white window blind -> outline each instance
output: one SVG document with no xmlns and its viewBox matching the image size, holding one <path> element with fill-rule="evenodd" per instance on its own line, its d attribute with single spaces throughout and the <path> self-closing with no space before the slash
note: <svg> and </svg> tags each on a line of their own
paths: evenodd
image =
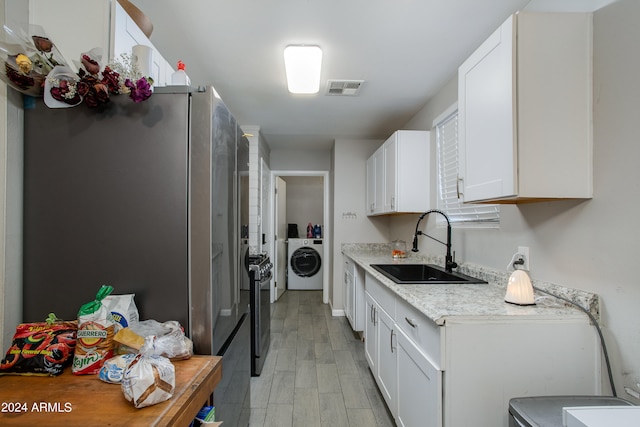
<svg viewBox="0 0 640 427">
<path fill-rule="evenodd" d="M 454 105 L 433 121 L 436 132 L 438 186 L 438 208 L 445 212 L 453 225 L 460 227 L 498 227 L 500 210 L 499 205 L 491 204 L 464 204 L 458 197 L 459 156 L 458 147 L 458 116 L 457 105 Z"/>
</svg>

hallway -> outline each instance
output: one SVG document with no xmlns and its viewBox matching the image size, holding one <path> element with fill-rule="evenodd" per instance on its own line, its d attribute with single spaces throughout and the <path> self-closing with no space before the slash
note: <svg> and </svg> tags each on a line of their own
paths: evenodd
<svg viewBox="0 0 640 427">
<path fill-rule="evenodd" d="M 395 425 L 382 399 L 365 359 L 363 344 L 350 328 L 345 317 L 332 317 L 329 306 L 322 303 L 322 291 L 287 291 L 272 307 L 272 338 L 270 350 L 261 376 L 251 378 L 250 415 L 250 426 L 299 427 L 323 426 L 340 427 L 391 427 Z"/>
</svg>

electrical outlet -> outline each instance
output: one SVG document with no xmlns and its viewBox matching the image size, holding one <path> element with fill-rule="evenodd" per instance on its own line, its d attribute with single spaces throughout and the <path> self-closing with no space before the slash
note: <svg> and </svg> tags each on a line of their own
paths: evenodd
<svg viewBox="0 0 640 427">
<path fill-rule="evenodd" d="M 519 246 L 518 249 L 517 253 L 521 255 L 524 261 L 524 264 L 520 265 L 519 268 L 526 271 L 530 271 L 530 254 L 529 247 Z"/>
</svg>

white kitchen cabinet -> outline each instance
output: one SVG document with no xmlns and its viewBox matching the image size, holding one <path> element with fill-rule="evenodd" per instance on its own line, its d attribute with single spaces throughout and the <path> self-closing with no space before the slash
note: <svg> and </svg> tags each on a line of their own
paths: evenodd
<svg viewBox="0 0 640 427">
<path fill-rule="evenodd" d="M 385 177 L 384 156 L 384 152 L 382 149 L 378 149 L 367 161 L 366 166 L 367 179 L 366 180 L 366 191 L 367 215 L 375 215 L 383 213 L 384 203 L 384 181 Z"/>
<path fill-rule="evenodd" d="M 365 328 L 365 355 L 378 386 L 398 426 L 409 427 L 508 427 L 508 406 L 510 398 L 540 395 L 601 394 L 600 351 L 596 333 L 586 316 L 580 314 L 566 318 L 553 316 L 538 318 L 527 316 L 451 316 L 438 325 L 367 272 L 365 284 L 365 292 L 369 316 Z"/>
<path fill-rule="evenodd" d="M 365 357 L 374 376 L 377 369 L 378 362 L 377 349 L 378 341 L 377 343 L 376 312 L 377 304 L 369 292 L 365 292 L 365 302 L 366 312 L 364 332 L 365 340 Z"/>
<path fill-rule="evenodd" d="M 384 398 L 388 403 L 389 409 L 394 418 L 397 416 L 397 392 L 398 388 L 397 367 L 397 329 L 395 325 L 393 317 L 379 305 L 376 307 L 377 349 L 377 356 L 378 362 L 375 374 L 376 380 L 380 390 Z"/>
<path fill-rule="evenodd" d="M 385 142 L 367 161 L 367 212 L 369 216 L 382 214 L 423 212 L 429 209 L 430 203 L 430 133 L 426 131 L 400 130 L 395 132 Z"/>
<path fill-rule="evenodd" d="M 172 76 L 174 70 L 137 25 L 120 5 L 116 4 L 115 10 L 116 14 L 114 31 L 113 58 L 119 58 L 121 54 L 131 54 L 133 46 L 138 45 L 146 45 L 152 48 L 152 65 L 151 76 L 154 80 L 154 86 L 161 86 L 170 85 Z"/>
<path fill-rule="evenodd" d="M 137 26 L 131 18 L 116 0 L 95 0 L 91 1 L 81 0 L 29 0 L 29 17 L 30 23 L 42 26 L 71 67 L 76 68 L 75 63 L 79 62 L 82 53 L 97 47 L 102 48 L 103 52 L 102 62 L 104 66 L 110 61 L 118 58 L 121 53 L 131 54 L 131 48 L 138 43 L 151 47 L 153 54 L 153 69 L 151 74 L 155 86 L 162 86 L 170 84 L 171 76 L 173 69 L 158 50 Z M 82 16 L 82 19 L 74 21 L 73 25 L 68 24 L 70 10 L 76 16 Z"/>
<path fill-rule="evenodd" d="M 364 277 L 362 269 L 358 267 L 354 261 L 345 256 L 344 259 L 344 306 L 345 314 L 353 330 L 357 332 L 364 331 L 365 313 L 364 288 Z"/>
<path fill-rule="evenodd" d="M 375 380 L 385 400 L 390 411 L 395 419 L 396 413 L 397 389 L 397 357 L 394 325 L 394 321 L 391 316 L 369 292 L 365 292 L 365 298 L 368 312 L 368 316 L 365 328 L 365 357 L 373 374 Z"/>
<path fill-rule="evenodd" d="M 397 378 L 398 385 L 397 394 L 397 412 L 396 421 L 398 426 L 403 427 L 415 426 L 430 427 L 438 427 L 442 425 L 442 374 L 420 350 L 416 344 L 398 327 L 396 331 L 397 341 L 397 365 L 398 369 Z"/>
<path fill-rule="evenodd" d="M 458 69 L 458 104 L 461 199 L 465 202 L 515 203 L 559 199 L 590 198 L 592 193 L 592 39 L 591 13 L 545 13 L 521 12 L 510 16 Z"/>
<path fill-rule="evenodd" d="M 353 271 L 350 267 L 350 263 L 347 257 L 344 260 L 344 269 L 343 292 L 343 298 L 344 310 L 345 316 L 353 329 L 353 292 L 354 280 Z"/>
</svg>

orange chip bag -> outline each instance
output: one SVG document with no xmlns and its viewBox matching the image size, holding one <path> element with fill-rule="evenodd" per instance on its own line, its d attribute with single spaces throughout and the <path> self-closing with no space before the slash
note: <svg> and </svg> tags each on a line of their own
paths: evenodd
<svg viewBox="0 0 640 427">
<path fill-rule="evenodd" d="M 104 298 L 112 292 L 113 288 L 110 286 L 102 286 L 96 296 L 96 300 L 83 305 L 80 309 L 78 315 L 78 323 L 77 340 L 72 367 L 72 371 L 74 375 L 97 374 L 105 361 L 114 356 L 113 345 L 113 338 L 115 334 L 116 325 L 109 311 L 101 302 Z"/>
</svg>

